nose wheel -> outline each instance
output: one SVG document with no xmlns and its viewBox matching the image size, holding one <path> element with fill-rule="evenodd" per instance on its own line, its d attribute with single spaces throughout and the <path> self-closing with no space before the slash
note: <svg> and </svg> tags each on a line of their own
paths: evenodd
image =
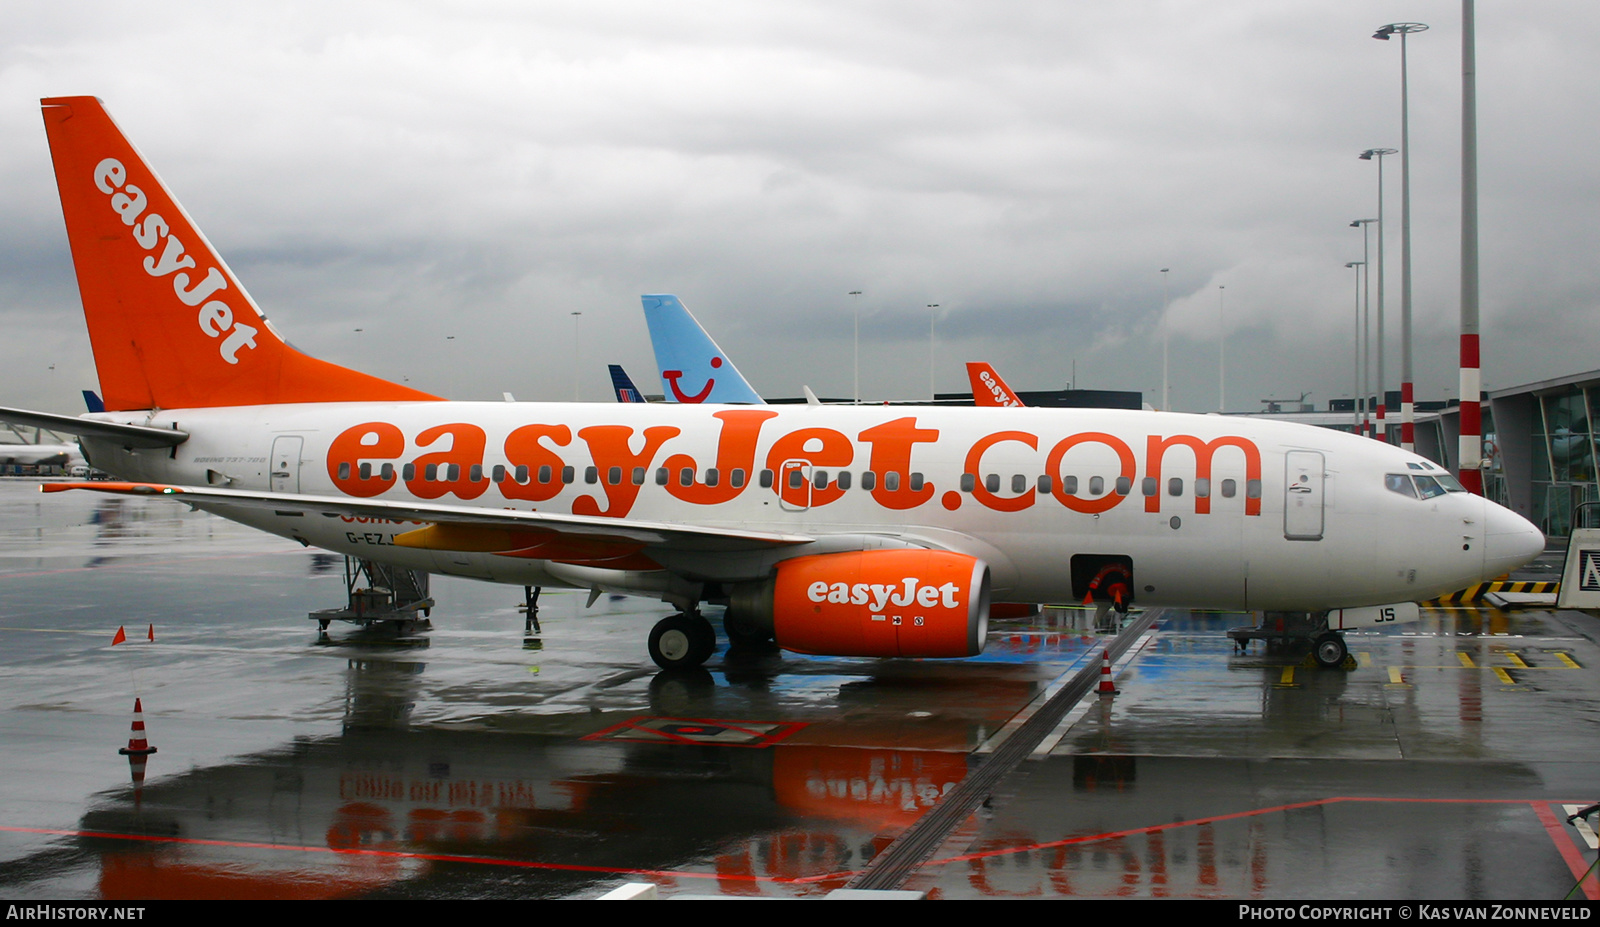
<svg viewBox="0 0 1600 927">
<path fill-rule="evenodd" d="M 709 621 L 697 613 L 677 613 L 661 620 L 653 627 L 648 639 L 648 649 L 652 660 L 665 670 L 689 669 L 702 665 L 716 650 L 716 633 Z"/>
<path fill-rule="evenodd" d="M 1317 663 L 1326 668 L 1337 668 L 1342 666 L 1348 655 L 1347 647 L 1341 635 L 1333 632 L 1327 632 L 1314 639 L 1312 652 Z"/>
</svg>

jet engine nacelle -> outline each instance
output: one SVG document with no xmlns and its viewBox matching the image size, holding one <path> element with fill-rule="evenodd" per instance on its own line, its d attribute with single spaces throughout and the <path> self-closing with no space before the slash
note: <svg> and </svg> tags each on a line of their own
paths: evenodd
<svg viewBox="0 0 1600 927">
<path fill-rule="evenodd" d="M 964 657 L 979 654 L 985 645 L 990 597 L 990 572 L 986 563 L 968 555 L 921 549 L 896 549 L 814 555 L 782 561 L 771 579 L 731 589 L 726 620 L 745 628 L 769 630 L 779 646 L 792 651 L 822 655 L 890 657 Z"/>
</svg>

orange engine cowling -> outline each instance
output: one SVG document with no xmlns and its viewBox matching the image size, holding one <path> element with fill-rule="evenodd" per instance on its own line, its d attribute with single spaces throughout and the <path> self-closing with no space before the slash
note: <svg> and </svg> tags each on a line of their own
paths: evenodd
<svg viewBox="0 0 1600 927">
<path fill-rule="evenodd" d="M 964 554 L 920 549 L 897 549 L 813 555 L 780 562 L 774 577 L 731 598 L 730 609 L 738 620 L 770 629 L 778 645 L 789 650 L 820 655 L 894 657 L 963 657 L 979 654 L 985 645 L 990 595 L 990 572 L 985 562 Z"/>
</svg>

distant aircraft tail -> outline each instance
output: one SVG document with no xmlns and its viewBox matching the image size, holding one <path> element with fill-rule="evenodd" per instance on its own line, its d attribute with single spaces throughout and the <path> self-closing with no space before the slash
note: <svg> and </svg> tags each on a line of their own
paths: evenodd
<svg viewBox="0 0 1600 927">
<path fill-rule="evenodd" d="M 185 211 L 112 120 L 100 101 L 93 97 L 60 97 L 41 100 L 72 255 L 106 409 L 114 411 L 208 407 L 299 402 L 432 400 L 436 397 L 304 355 L 283 341 Z"/>
<path fill-rule="evenodd" d="M 666 401 L 685 403 L 724 403 L 765 404 L 760 397 L 675 295 L 643 295 L 642 301 Z"/>
<path fill-rule="evenodd" d="M 608 366 L 618 403 L 642 403 L 647 402 L 623 368 L 619 365 L 612 364 Z"/>
<path fill-rule="evenodd" d="M 1003 407 L 1024 407 L 1025 405 L 988 363 L 970 362 L 966 364 L 976 406 Z"/>
</svg>

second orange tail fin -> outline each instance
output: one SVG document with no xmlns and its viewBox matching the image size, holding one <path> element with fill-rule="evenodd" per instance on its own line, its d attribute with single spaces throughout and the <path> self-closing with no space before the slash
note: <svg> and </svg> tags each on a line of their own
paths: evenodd
<svg viewBox="0 0 1600 927">
<path fill-rule="evenodd" d="M 989 364 L 969 361 L 966 365 L 976 406 L 1001 407 L 1024 407 L 1024 403 L 1017 399 L 1015 392 L 1005 383 Z"/>
<path fill-rule="evenodd" d="M 284 342 L 181 206 L 112 120 L 97 97 L 61 97 L 41 100 L 75 268 L 106 408 L 110 410 L 167 409 L 300 402 L 433 400 L 437 397 L 304 355 Z"/>
</svg>

